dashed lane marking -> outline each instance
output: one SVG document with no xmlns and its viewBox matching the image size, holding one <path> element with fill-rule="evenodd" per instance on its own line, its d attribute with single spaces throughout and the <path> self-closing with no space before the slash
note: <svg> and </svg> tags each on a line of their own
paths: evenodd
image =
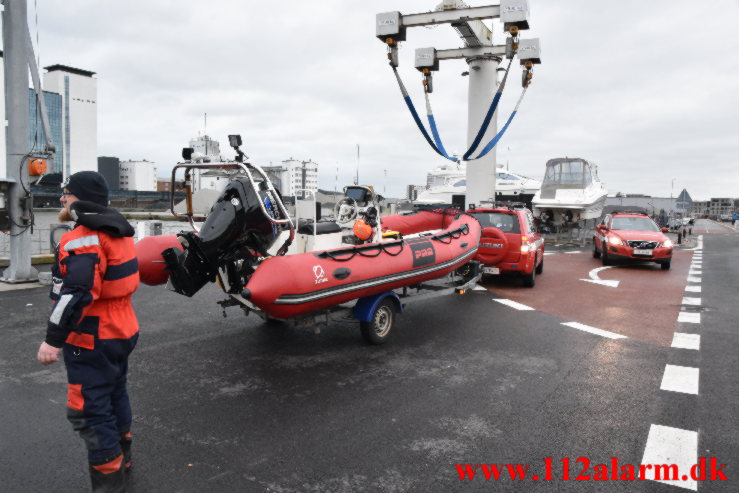
<svg viewBox="0 0 739 493">
<path fill-rule="evenodd" d="M 665 369 L 660 389 L 663 390 L 698 395 L 699 387 L 699 369 L 697 368 L 672 365 L 667 364 Z"/>
<path fill-rule="evenodd" d="M 700 334 L 685 333 L 675 332 L 673 336 L 671 347 L 675 348 L 695 350 L 700 350 Z"/>
<path fill-rule="evenodd" d="M 645 465 L 665 464 L 677 466 L 679 473 L 683 476 L 678 480 L 659 480 L 659 482 L 697 491 L 697 482 L 689 477 L 690 468 L 698 462 L 698 432 L 652 424 L 650 429 L 641 463 Z M 646 478 L 656 481 L 656 472 L 654 468 L 647 470 Z M 665 471 L 661 471 L 663 476 Z"/>
<path fill-rule="evenodd" d="M 472 289 L 472 291 L 486 291 L 488 290 L 484 287 L 478 284 L 476 284 Z"/>
<path fill-rule="evenodd" d="M 563 325 L 583 331 L 587 332 L 604 337 L 612 339 L 623 339 L 627 338 L 627 336 L 604 330 L 596 328 L 583 324 L 576 322 L 567 322 L 561 324 Z"/>
<path fill-rule="evenodd" d="M 700 313 L 695 313 L 691 312 L 681 311 L 678 316 L 678 322 L 685 323 L 693 323 L 700 324 Z"/>
<path fill-rule="evenodd" d="M 533 308 L 514 301 L 506 299 L 493 299 L 495 301 L 513 308 L 517 310 L 526 311 L 532 311 L 535 309 Z"/>
<path fill-rule="evenodd" d="M 690 282 L 700 283 L 701 281 L 701 277 L 689 276 L 688 275 L 687 281 Z"/>
<path fill-rule="evenodd" d="M 700 306 L 701 304 L 701 298 L 693 297 L 683 297 L 682 304 L 685 305 L 696 306 Z"/>
<path fill-rule="evenodd" d="M 688 292 L 697 293 L 701 293 L 701 289 L 702 290 L 701 286 L 689 285 L 688 284 L 685 288 L 685 291 Z"/>
</svg>

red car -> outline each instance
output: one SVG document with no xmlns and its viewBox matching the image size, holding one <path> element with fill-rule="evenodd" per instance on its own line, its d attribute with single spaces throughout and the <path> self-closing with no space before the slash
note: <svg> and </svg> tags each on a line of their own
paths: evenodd
<svg viewBox="0 0 739 493">
<path fill-rule="evenodd" d="M 535 225 L 533 215 L 528 209 L 513 205 L 471 209 L 466 211 L 480 222 L 483 229 L 480 244 L 475 259 L 481 262 L 483 269 L 483 274 L 494 275 L 505 273 L 517 273 L 522 277 L 524 286 L 534 287 L 536 275 L 543 273 L 544 240 Z"/>
<path fill-rule="evenodd" d="M 606 215 L 600 224 L 596 227 L 593 239 L 593 257 L 602 259 L 603 265 L 609 265 L 612 261 L 619 260 L 638 262 L 657 262 L 664 271 L 670 269 L 673 250 L 672 241 L 663 233 L 667 232 L 667 228 L 660 228 L 650 217 L 642 213 L 626 212 L 621 212 Z"/>
</svg>

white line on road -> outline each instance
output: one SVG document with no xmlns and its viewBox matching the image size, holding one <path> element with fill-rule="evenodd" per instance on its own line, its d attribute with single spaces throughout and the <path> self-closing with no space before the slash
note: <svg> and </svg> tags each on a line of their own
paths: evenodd
<svg viewBox="0 0 739 493">
<path fill-rule="evenodd" d="M 582 281 L 593 283 L 614 288 L 618 287 L 620 281 L 614 280 L 603 280 L 599 278 L 598 273 L 601 271 L 612 268 L 612 266 L 605 266 L 590 270 L 589 275 L 590 279 L 579 279 Z"/>
<path fill-rule="evenodd" d="M 688 275 L 691 276 L 700 276 L 702 275 L 702 271 L 700 270 L 694 270 L 690 269 Z"/>
<path fill-rule="evenodd" d="M 494 301 L 495 301 L 513 308 L 517 310 L 519 310 L 526 311 L 526 310 L 530 311 L 534 310 L 534 308 L 521 304 L 511 300 L 505 299 L 494 299 Z"/>
<path fill-rule="evenodd" d="M 488 290 L 484 287 L 478 284 L 476 284 L 472 289 L 472 291 L 486 291 Z"/>
<path fill-rule="evenodd" d="M 685 476 L 687 480 L 658 480 L 661 482 L 697 491 L 697 482 L 689 477 L 690 468 L 698 462 L 698 432 L 652 424 L 650 429 L 641 463 L 645 465 L 670 464 L 676 465 L 680 474 Z M 654 468 L 647 470 L 646 478 L 656 480 L 656 472 Z"/>
<path fill-rule="evenodd" d="M 701 286 L 692 285 L 688 285 L 685 287 L 685 291 L 688 292 L 697 293 L 701 293 L 702 288 L 701 287 Z"/>
<path fill-rule="evenodd" d="M 698 350 L 700 349 L 700 334 L 695 334 L 675 332 L 673 337 L 672 346 L 674 348 Z"/>
<path fill-rule="evenodd" d="M 696 323 L 696 324 L 700 323 L 700 313 L 695 313 L 691 312 L 681 311 L 678 317 L 678 322 L 685 323 Z"/>
<path fill-rule="evenodd" d="M 700 283 L 702 278 L 693 276 L 688 276 L 687 281 L 690 282 Z"/>
<path fill-rule="evenodd" d="M 568 326 L 576 329 L 612 339 L 620 339 L 627 338 L 627 336 L 604 330 L 596 328 L 576 322 L 569 322 L 565 323 L 562 323 L 562 325 Z"/>
<path fill-rule="evenodd" d="M 563 253 L 570 254 L 574 254 L 583 253 L 580 251 L 568 251 Z"/>
<path fill-rule="evenodd" d="M 660 389 L 663 390 L 691 394 L 698 395 L 699 385 L 699 369 L 697 368 L 672 365 L 667 364 L 665 369 Z"/>
<path fill-rule="evenodd" d="M 691 297 L 683 297 L 682 303 L 683 305 L 700 306 L 701 304 L 701 298 Z"/>
</svg>

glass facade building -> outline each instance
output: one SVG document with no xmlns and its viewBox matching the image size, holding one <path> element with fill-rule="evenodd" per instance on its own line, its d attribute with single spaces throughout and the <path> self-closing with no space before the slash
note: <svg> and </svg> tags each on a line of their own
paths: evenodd
<svg viewBox="0 0 739 493">
<path fill-rule="evenodd" d="M 49 169 L 48 172 L 63 172 L 65 152 L 65 142 L 63 138 L 63 123 L 62 119 L 63 111 L 63 99 L 61 95 L 53 92 L 43 91 L 44 99 L 47 110 L 52 139 L 56 149 L 53 161 L 53 169 Z M 29 88 L 29 145 L 33 151 L 43 151 L 45 146 L 45 139 L 42 120 L 41 121 L 40 110 L 37 106 L 36 90 Z"/>
</svg>

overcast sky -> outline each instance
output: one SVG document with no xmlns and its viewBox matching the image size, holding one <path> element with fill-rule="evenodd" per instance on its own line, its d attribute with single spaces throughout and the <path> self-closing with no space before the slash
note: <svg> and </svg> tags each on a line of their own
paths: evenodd
<svg viewBox="0 0 739 493">
<path fill-rule="evenodd" d="M 190 139 L 205 131 L 203 114 L 207 113 L 207 131 L 228 155 L 227 134 L 240 133 L 251 161 L 264 166 L 290 158 L 319 162 L 319 186 L 329 190 L 351 183 L 357 162 L 355 146 L 360 145 L 360 181 L 393 196 L 403 196 L 407 183 L 424 184 L 426 171 L 446 162 L 430 149 L 409 116 L 386 61 L 384 45 L 375 38 L 375 13 L 396 10 L 406 14 L 433 10 L 437 0 L 331 0 L 270 2 L 247 0 L 130 0 L 123 2 L 92 0 L 28 0 L 29 23 L 42 65 L 63 64 L 96 72 L 98 81 L 98 154 L 156 161 L 160 176 L 166 176 Z M 530 0 L 532 29 L 521 36 L 541 38 L 543 65 L 536 66 L 534 79 L 516 119 L 498 146 L 498 161 L 523 174 L 541 179 L 547 159 L 568 155 L 594 160 L 609 191 L 667 196 L 686 188 L 696 201 L 721 196 L 739 197 L 739 0 L 676 1 Z M 431 101 L 447 150 L 465 151 L 468 78 L 460 75 L 467 67 L 464 61 L 443 62 Z M 416 47 L 454 48 L 462 45 L 451 26 L 412 29 L 401 49 L 401 72 L 419 108 L 424 108 L 419 75 L 412 65 Z M 501 103 L 501 120 L 509 114 L 520 92 L 518 65 Z M 504 41 L 499 22 L 492 25 L 496 43 Z M 488 4 L 471 0 L 473 7 Z"/>
</svg>

